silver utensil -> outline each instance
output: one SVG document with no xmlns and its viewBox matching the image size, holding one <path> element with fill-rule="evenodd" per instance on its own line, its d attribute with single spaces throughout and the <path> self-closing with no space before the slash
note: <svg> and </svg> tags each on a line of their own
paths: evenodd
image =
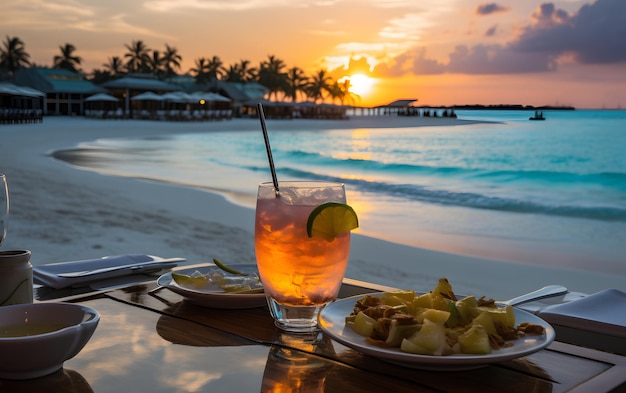
<svg viewBox="0 0 626 393">
<path fill-rule="evenodd" d="M 171 258 L 167 259 L 158 260 L 136 263 L 106 267 L 74 272 L 58 273 L 57 276 L 65 278 L 73 278 L 82 277 L 99 274 L 128 269 L 135 273 L 140 273 L 149 271 L 153 271 L 176 266 L 176 263 L 185 261 L 185 258 Z"/>
<path fill-rule="evenodd" d="M 566 287 L 559 285 L 549 285 L 544 287 L 526 294 L 518 296 L 514 298 L 508 300 L 502 301 L 496 301 L 496 303 L 506 305 L 510 305 L 512 306 L 530 302 L 546 298 L 553 297 L 565 294 L 569 291 Z"/>
</svg>

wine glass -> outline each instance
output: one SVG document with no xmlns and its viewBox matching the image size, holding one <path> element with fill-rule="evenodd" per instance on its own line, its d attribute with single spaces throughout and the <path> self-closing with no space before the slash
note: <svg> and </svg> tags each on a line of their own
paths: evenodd
<svg viewBox="0 0 626 393">
<path fill-rule="evenodd" d="M 9 210 L 9 200 L 8 189 L 6 180 L 6 176 L 4 174 L 0 174 L 0 247 L 6 236 L 7 230 L 7 225 Z"/>
</svg>

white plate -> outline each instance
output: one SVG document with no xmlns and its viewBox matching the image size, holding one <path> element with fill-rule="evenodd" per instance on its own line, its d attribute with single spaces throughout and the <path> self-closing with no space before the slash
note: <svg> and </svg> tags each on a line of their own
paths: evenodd
<svg viewBox="0 0 626 393">
<path fill-rule="evenodd" d="M 241 309 L 261 307 L 267 304 L 264 293 L 245 294 L 231 293 L 222 291 L 200 290 L 185 288 L 177 284 L 172 278 L 171 271 L 157 278 L 158 285 L 169 289 L 182 296 L 187 300 L 195 304 L 206 307 L 225 309 Z M 213 265 L 177 270 L 174 273 L 187 274 L 191 274 L 195 271 L 206 274 L 216 271 L 224 273 L 221 269 Z M 256 265 L 249 265 L 233 265 L 230 267 L 243 272 L 257 272 Z"/>
<path fill-rule="evenodd" d="M 321 329 L 334 340 L 353 349 L 368 355 L 390 362 L 413 368 L 429 370 L 463 370 L 481 367 L 491 364 L 521 357 L 534 353 L 548 346 L 555 339 L 555 331 L 548 323 L 534 315 L 514 307 L 516 323 L 528 322 L 532 324 L 541 325 L 544 329 L 544 335 L 527 335 L 523 338 L 511 341 L 513 346 L 492 351 L 489 355 L 467 355 L 463 354 L 444 356 L 432 356 L 407 353 L 395 348 L 384 348 L 368 344 L 365 337 L 358 334 L 345 324 L 345 319 L 352 311 L 356 301 L 365 295 L 358 295 L 353 297 L 342 299 L 328 305 L 321 311 L 319 319 Z"/>
</svg>

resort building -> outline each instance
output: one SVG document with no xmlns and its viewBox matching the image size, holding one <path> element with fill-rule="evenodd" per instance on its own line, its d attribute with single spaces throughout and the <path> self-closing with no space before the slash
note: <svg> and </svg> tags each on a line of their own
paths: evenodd
<svg viewBox="0 0 626 393">
<path fill-rule="evenodd" d="M 45 104 L 43 108 L 43 115 L 82 115 L 84 111 L 85 98 L 97 93 L 105 92 L 105 89 L 94 84 L 86 79 L 84 74 L 78 73 L 63 69 L 52 68 L 22 67 L 15 74 L 15 82 L 17 85 L 29 87 L 45 93 L 46 97 Z"/>
<path fill-rule="evenodd" d="M 19 86 L 8 82 L 0 82 L 0 124 L 10 124 L 30 122 L 41 122 L 43 113 L 42 109 L 45 105 L 46 94 L 38 90 L 23 86 Z"/>
</svg>

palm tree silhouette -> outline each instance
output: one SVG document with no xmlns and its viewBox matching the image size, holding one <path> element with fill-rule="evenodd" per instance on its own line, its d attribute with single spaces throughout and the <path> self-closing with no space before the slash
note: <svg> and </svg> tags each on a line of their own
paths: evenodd
<svg viewBox="0 0 626 393">
<path fill-rule="evenodd" d="M 103 64 L 103 66 L 109 73 L 112 77 L 116 78 L 122 75 L 123 73 L 124 66 L 122 60 L 117 56 L 113 56 L 108 59 L 108 62 Z"/>
<path fill-rule="evenodd" d="M 194 67 L 190 68 L 190 72 L 195 74 L 195 79 L 197 84 L 201 84 L 205 83 L 209 81 L 209 79 L 206 72 L 208 60 L 204 57 L 200 57 L 194 61 Z"/>
<path fill-rule="evenodd" d="M 146 65 L 150 58 L 149 53 L 149 49 L 142 40 L 132 41 L 131 45 L 124 44 L 128 51 L 124 56 L 127 60 L 126 67 L 128 72 L 142 72 L 147 71 Z"/>
<path fill-rule="evenodd" d="M 268 97 L 269 99 L 273 94 L 276 99 L 279 92 L 284 92 L 287 88 L 287 76 L 283 69 L 285 68 L 285 64 L 283 60 L 277 58 L 273 55 L 269 55 L 267 60 L 261 62 L 258 74 L 258 83 L 264 86 L 268 89 Z"/>
<path fill-rule="evenodd" d="M 171 77 L 176 75 L 176 70 L 181 68 L 180 62 L 182 61 L 182 56 L 178 52 L 178 51 L 175 47 L 171 47 L 167 44 L 165 44 L 166 49 L 163 54 L 162 61 L 166 77 Z"/>
<path fill-rule="evenodd" d="M 284 92 L 286 97 L 290 98 L 292 102 L 296 102 L 299 93 L 305 95 L 306 86 L 309 82 L 309 78 L 305 74 L 305 73 L 301 68 L 297 67 L 292 67 L 287 71 L 286 76 L 286 87 Z"/>
<path fill-rule="evenodd" d="M 76 48 L 73 44 L 67 43 L 64 45 L 59 47 L 61 54 L 59 55 L 55 55 L 53 59 L 53 67 L 56 68 L 65 69 L 74 72 L 78 72 L 80 69 L 80 65 L 82 61 L 82 58 L 74 55 Z"/>
<path fill-rule="evenodd" d="M 221 59 L 217 56 L 213 56 L 212 58 L 207 61 L 206 72 L 209 80 L 216 80 L 224 76 L 225 72 L 224 64 Z"/>
<path fill-rule="evenodd" d="M 160 51 L 156 50 L 153 50 L 151 55 L 148 55 L 144 64 L 143 70 L 149 71 L 156 76 L 160 78 L 165 72 L 164 69 L 164 57 L 161 56 Z"/>
<path fill-rule="evenodd" d="M 23 41 L 17 37 L 11 37 L 7 36 L 2 48 L 0 48 L 0 71 L 3 70 L 7 72 L 9 77 L 13 78 L 16 71 L 21 67 L 30 65 L 29 59 L 30 55 L 25 51 L 25 46 Z"/>
<path fill-rule="evenodd" d="M 336 81 L 330 85 L 330 89 L 328 91 L 328 95 L 333 101 L 338 100 L 342 105 L 347 102 L 354 104 L 356 103 L 357 99 L 360 99 L 360 96 L 350 91 L 351 85 L 350 79 L 347 78 L 341 82 Z"/>
<path fill-rule="evenodd" d="M 256 69 L 249 67 L 250 61 L 246 60 L 242 60 L 238 63 L 230 65 L 225 74 L 225 80 L 230 82 L 243 83 L 257 80 Z"/>
<path fill-rule="evenodd" d="M 311 77 L 310 81 L 306 87 L 307 96 L 313 99 L 314 103 L 321 99 L 323 101 L 324 97 L 330 93 L 332 83 L 332 78 L 328 75 L 327 71 L 322 69 L 318 71 Z"/>
</svg>

